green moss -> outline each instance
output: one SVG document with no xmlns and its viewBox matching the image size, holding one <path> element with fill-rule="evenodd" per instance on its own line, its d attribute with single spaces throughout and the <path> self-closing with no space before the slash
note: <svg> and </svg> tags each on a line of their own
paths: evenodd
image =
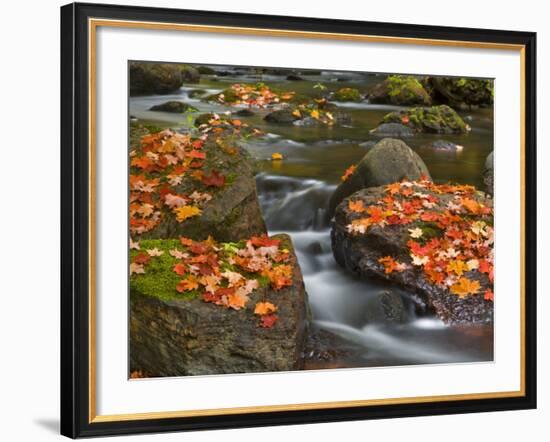
<svg viewBox="0 0 550 442">
<path fill-rule="evenodd" d="M 362 100 L 362 97 L 358 89 L 351 88 L 342 88 L 334 92 L 334 100 L 338 101 L 347 102 L 358 102 Z"/>
<path fill-rule="evenodd" d="M 154 297 L 165 301 L 178 300 L 193 300 L 202 294 L 199 290 L 188 291 L 183 294 L 179 293 L 176 289 L 177 284 L 182 278 L 173 271 L 174 265 L 179 261 L 170 255 L 169 251 L 175 249 L 185 252 L 186 248 L 176 239 L 169 239 L 147 240 L 139 240 L 140 251 L 130 250 L 130 260 L 138 254 L 156 248 L 163 251 L 163 256 L 152 257 L 145 266 L 145 274 L 134 274 L 130 276 L 130 296 L 142 295 Z M 227 270 L 240 273 L 247 279 L 256 279 L 261 289 L 269 286 L 270 282 L 269 278 L 255 273 L 248 272 L 229 263 L 228 258 L 234 254 L 237 250 L 245 247 L 245 240 L 236 242 L 217 243 L 220 248 L 219 257 L 221 261 L 220 267 L 223 272 Z M 276 236 L 282 240 L 280 248 L 292 251 L 292 246 L 289 238 Z"/>
<path fill-rule="evenodd" d="M 453 109 L 445 105 L 426 107 L 417 107 L 401 111 L 392 112 L 383 117 L 382 123 L 397 123 L 404 124 L 412 128 L 417 132 L 438 133 L 456 133 L 461 134 L 466 133 L 471 129 Z"/>
<path fill-rule="evenodd" d="M 213 75 L 216 73 L 215 70 L 208 66 L 198 66 L 197 69 L 200 74 L 205 75 Z"/>
<path fill-rule="evenodd" d="M 428 94 L 418 79 L 412 76 L 390 75 L 385 81 L 389 96 L 391 101 L 397 104 L 430 104 L 431 100 Z"/>
<path fill-rule="evenodd" d="M 177 248 L 181 250 L 181 243 L 177 240 L 140 240 L 141 251 L 149 249 L 157 248 L 165 252 L 163 255 L 158 257 L 152 257 L 149 262 L 145 267 L 145 274 L 135 274 L 130 277 L 130 293 L 137 293 L 158 298 L 163 300 L 186 299 L 193 299 L 199 294 L 198 291 L 192 291 L 181 294 L 176 290 L 176 286 L 182 278 L 172 271 L 177 260 L 168 253 L 171 249 Z M 140 251 L 131 250 L 130 256 L 131 260 Z"/>
</svg>

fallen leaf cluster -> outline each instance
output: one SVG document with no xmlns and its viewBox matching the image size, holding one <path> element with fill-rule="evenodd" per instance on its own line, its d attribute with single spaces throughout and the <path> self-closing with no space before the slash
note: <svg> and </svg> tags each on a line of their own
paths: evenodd
<svg viewBox="0 0 550 442">
<path fill-rule="evenodd" d="M 222 92 L 215 97 L 217 101 L 225 105 L 234 105 L 245 104 L 251 107 L 255 107 L 262 108 L 290 100 L 294 97 L 295 92 L 289 91 L 276 92 L 263 83 L 258 83 L 254 84 L 233 84 L 230 88 L 230 100 L 227 93 Z"/>
<path fill-rule="evenodd" d="M 207 155 L 204 146 L 209 140 L 207 133 L 197 137 L 167 129 L 159 132 L 143 136 L 139 147 L 131 151 L 130 156 L 131 173 L 129 178 L 130 190 L 130 204 L 129 209 L 131 234 L 137 235 L 153 230 L 167 213 L 172 213 L 178 222 L 182 222 L 191 217 L 199 216 L 203 207 L 213 197 L 209 189 L 225 187 L 225 177 L 215 169 L 205 170 Z M 184 178 L 190 178 L 197 183 L 196 190 L 185 194 L 177 191 Z"/>
<path fill-rule="evenodd" d="M 281 240 L 263 236 L 254 236 L 247 240 L 236 243 L 220 243 L 210 238 L 203 241 L 197 241 L 184 237 L 179 238 L 179 246 L 169 249 L 168 254 L 174 259 L 170 270 L 180 277 L 174 288 L 175 293 L 197 296 L 205 302 L 226 308 L 237 310 L 245 308 L 253 291 L 262 287 L 269 286 L 276 291 L 291 285 L 293 281 L 293 267 L 290 261 L 290 252 L 281 246 Z M 135 250 L 130 266 L 131 277 L 138 277 L 147 273 L 147 264 L 157 256 L 161 256 L 163 252 L 157 249 L 142 250 L 139 242 L 132 241 L 131 249 Z M 260 317 L 259 327 L 271 328 L 277 321 L 277 306 L 266 301 L 256 303 L 254 313 Z"/>
<path fill-rule="evenodd" d="M 476 191 L 475 187 L 467 185 L 435 184 L 425 178 L 418 181 L 403 181 L 390 184 L 385 187 L 386 196 L 372 204 L 364 205 L 363 200 L 348 200 L 348 208 L 353 213 L 358 215 L 346 227 L 349 233 L 356 235 L 365 235 L 373 228 L 397 228 L 397 226 L 406 226 L 408 255 L 400 260 L 396 257 L 386 256 L 379 259 L 385 273 L 401 272 L 413 268 L 420 269 L 427 280 L 436 285 L 448 289 L 450 293 L 460 297 L 482 294 L 486 300 L 493 301 L 494 295 L 491 287 L 482 292 L 481 281 L 484 276 L 492 287 L 494 278 L 493 247 L 493 208 L 485 205 L 475 197 Z"/>
</svg>

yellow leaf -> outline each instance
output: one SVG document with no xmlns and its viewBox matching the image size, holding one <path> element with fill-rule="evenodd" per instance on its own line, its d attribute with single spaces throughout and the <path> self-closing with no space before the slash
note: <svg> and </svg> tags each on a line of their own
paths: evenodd
<svg viewBox="0 0 550 442">
<path fill-rule="evenodd" d="M 300 110 L 296 109 L 292 112 L 292 115 L 298 118 L 301 118 L 301 114 Z"/>
<path fill-rule="evenodd" d="M 283 159 L 283 155 L 280 153 L 273 153 L 271 156 L 272 160 L 281 160 Z"/>
<path fill-rule="evenodd" d="M 184 206 L 175 209 L 174 212 L 176 216 L 177 221 L 182 222 L 191 217 L 193 217 L 201 214 L 201 210 L 197 207 L 193 206 Z"/>
<path fill-rule="evenodd" d="M 475 280 L 471 280 L 465 277 L 461 277 L 455 284 L 450 287 L 450 292 L 462 298 L 463 297 L 473 294 L 478 293 L 480 289 L 480 283 Z"/>
<path fill-rule="evenodd" d="M 319 117 L 320 115 L 318 110 L 312 110 L 310 116 L 314 119 L 319 119 Z"/>
<path fill-rule="evenodd" d="M 447 272 L 454 272 L 456 275 L 461 276 L 466 271 L 468 271 L 468 266 L 464 261 L 457 259 L 453 260 L 452 260 L 448 263 L 446 268 Z"/>
</svg>

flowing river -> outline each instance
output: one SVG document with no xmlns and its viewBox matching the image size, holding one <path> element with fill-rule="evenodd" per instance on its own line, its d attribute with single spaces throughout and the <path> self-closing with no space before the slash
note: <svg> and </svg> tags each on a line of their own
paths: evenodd
<svg viewBox="0 0 550 442">
<path fill-rule="evenodd" d="M 337 265 L 332 255 L 330 241 L 330 223 L 326 218 L 327 203 L 343 172 L 350 165 L 358 162 L 378 139 L 369 133 L 394 106 L 360 103 L 336 103 L 352 116 L 353 126 L 313 128 L 274 125 L 262 120 L 268 111 L 253 109 L 254 115 L 238 118 L 264 131 L 267 136 L 246 140 L 243 145 L 258 162 L 257 188 L 264 217 L 270 234 L 283 232 L 291 235 L 302 271 L 316 328 L 338 336 L 349 351 L 336 366 L 376 366 L 487 361 L 493 360 L 493 327 L 468 326 L 448 327 L 431 314 L 417 310 L 410 294 L 381 282 L 358 279 Z M 151 106 L 171 100 L 181 100 L 197 108 L 199 112 L 234 112 L 238 109 L 189 97 L 191 92 L 198 89 L 206 90 L 208 94 L 219 92 L 233 83 L 262 81 L 269 85 L 315 97 L 318 92 L 314 85 L 321 82 L 329 91 L 349 86 L 362 90 L 382 79 L 373 75 L 326 72 L 297 81 L 287 81 L 284 76 L 262 76 L 225 67 L 227 76 L 203 76 L 201 83 L 184 85 L 176 95 L 130 97 L 129 114 L 143 123 L 163 127 L 189 126 L 193 121 L 187 115 L 148 111 Z M 435 182 L 455 182 L 483 187 L 482 174 L 485 158 L 493 149 L 493 114 L 491 108 L 460 113 L 473 130 L 467 135 L 418 135 L 404 141 L 423 158 Z M 386 289 L 402 296 L 406 310 L 407 321 L 403 324 L 370 322 L 365 313 L 372 298 Z M 436 149 L 430 144 L 437 140 L 449 141 L 464 146 L 459 152 Z M 282 153 L 284 161 L 271 161 L 271 153 Z M 310 368 L 325 368 L 322 363 L 311 364 Z"/>
</svg>

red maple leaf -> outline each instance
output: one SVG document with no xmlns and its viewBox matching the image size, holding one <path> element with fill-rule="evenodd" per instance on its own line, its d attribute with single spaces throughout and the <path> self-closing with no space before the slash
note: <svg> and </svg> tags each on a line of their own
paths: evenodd
<svg viewBox="0 0 550 442">
<path fill-rule="evenodd" d="M 278 316 L 275 314 L 268 314 L 270 315 L 265 315 L 261 316 L 260 321 L 260 326 L 263 328 L 272 328 L 278 320 Z"/>
<path fill-rule="evenodd" d="M 202 177 L 202 181 L 206 186 L 217 187 L 223 187 L 225 183 L 225 176 L 224 176 L 217 171 L 216 170 L 212 170 L 210 174 L 211 175 L 203 175 Z"/>
<path fill-rule="evenodd" d="M 145 265 L 150 261 L 151 257 L 146 253 L 141 252 L 134 257 L 132 261 L 133 262 L 137 264 Z"/>
<path fill-rule="evenodd" d="M 278 247 L 280 243 L 280 240 L 276 239 L 271 239 L 266 235 L 263 235 L 259 236 L 254 236 L 250 238 L 250 243 L 256 247 L 267 247 L 276 246 Z"/>
</svg>

